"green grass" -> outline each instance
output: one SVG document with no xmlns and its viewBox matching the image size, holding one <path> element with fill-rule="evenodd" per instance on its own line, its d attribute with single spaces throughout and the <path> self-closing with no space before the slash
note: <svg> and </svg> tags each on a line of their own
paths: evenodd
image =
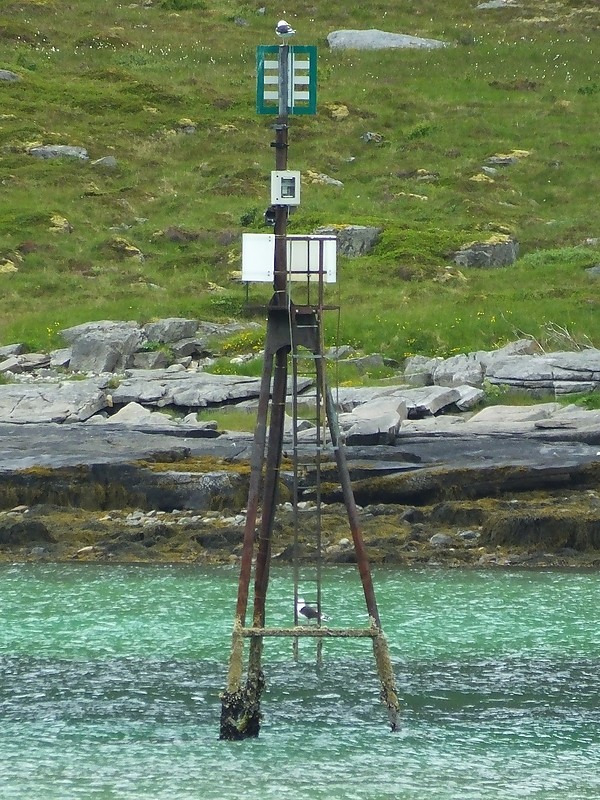
<svg viewBox="0 0 600 800">
<path fill-rule="evenodd" d="M 256 423 L 256 411 L 241 411 L 238 409 L 221 408 L 216 410 L 210 409 L 199 411 L 197 415 L 198 420 L 202 422 L 216 421 L 219 430 L 238 431 L 253 431 Z"/>
<path fill-rule="evenodd" d="M 467 0 L 330 4 L 322 9 L 301 0 L 294 8 L 298 43 L 319 46 L 319 98 L 317 116 L 291 118 L 289 168 L 326 173 L 344 182 L 344 189 L 304 183 L 301 206 L 290 219 L 290 231 L 305 233 L 322 224 L 379 224 L 385 232 L 371 255 L 339 262 L 339 284 L 328 288 L 326 300 L 343 310 L 327 322 L 326 344 L 347 343 L 400 360 L 411 353 L 444 354 L 491 348 L 526 333 L 551 348 L 556 330 L 567 330 L 572 340 L 600 345 L 598 286 L 584 270 L 600 261 L 600 248 L 583 245 L 600 232 L 600 208 L 596 200 L 600 162 L 597 54 L 593 32 L 600 22 L 600 6 L 590 2 L 549 4 L 536 0 L 493 11 L 479 11 Z M 32 350 L 58 346 L 57 329 L 100 318 L 147 320 L 166 315 L 221 320 L 247 316 L 245 289 L 230 276 L 239 266 L 242 230 L 264 231 L 261 214 L 268 203 L 269 174 L 274 165 L 272 118 L 255 115 L 255 46 L 274 42 L 275 16 L 256 14 L 258 7 L 229 0 L 162 0 L 147 8 L 108 0 L 77 0 L 66 15 L 59 0 L 9 0 L 0 11 L 0 67 L 20 74 L 21 82 L 0 82 L 0 260 L 12 260 L 18 272 L 0 272 L 0 344 L 24 340 Z M 446 40 L 450 47 L 430 51 L 329 51 L 324 41 L 329 31 L 348 27 L 381 29 Z M 509 232 L 519 240 L 521 256 L 514 266 L 495 270 L 457 269 L 450 258 L 455 248 L 498 232 Z M 90 161 L 39 161 L 26 152 L 34 143 L 79 145 L 88 149 Z M 490 155 L 526 150 L 514 166 L 499 168 L 492 183 L 473 181 Z M 92 161 L 106 155 L 116 156 L 116 170 L 93 166 Z M 269 287 L 251 286 L 250 300 L 265 303 Z M 119 236 L 144 256 L 132 258 L 114 242 Z M 51 230 L 55 214 L 68 220 L 70 233 Z M 174 226 L 192 234 L 182 242 L 164 233 Z M 336 103 L 348 107 L 348 116 L 337 120 L 330 111 Z M 191 119 L 198 129 L 194 135 L 182 133 L 182 119 Z M 365 131 L 380 133 L 381 143 L 362 141 Z"/>
</svg>

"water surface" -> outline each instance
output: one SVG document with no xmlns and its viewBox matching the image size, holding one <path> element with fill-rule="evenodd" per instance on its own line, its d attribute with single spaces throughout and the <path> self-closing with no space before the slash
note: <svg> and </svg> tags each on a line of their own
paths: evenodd
<svg viewBox="0 0 600 800">
<path fill-rule="evenodd" d="M 399 571 L 375 571 L 375 586 L 403 703 L 401 732 L 388 732 L 369 641 L 326 641 L 322 670 L 314 664 L 315 642 L 302 640 L 300 663 L 293 663 L 289 640 L 266 640 L 264 662 L 269 687 L 263 699 L 264 722 L 259 740 L 233 743 L 218 741 L 219 692 L 224 688 L 238 567 L 26 565 L 0 565 L 0 782 L 3 800 L 138 799 L 238 798 L 290 800 L 332 798 L 439 800 L 511 800 L 518 798 L 581 800 L 600 797 L 600 629 L 599 580 L 595 572 Z M 325 573 L 324 604 L 334 626 L 360 626 L 367 622 L 356 570 L 339 566 Z M 269 597 L 270 625 L 291 624 L 291 572 L 274 569 Z M 310 597 L 310 574 L 306 572 L 303 594 Z"/>
</svg>

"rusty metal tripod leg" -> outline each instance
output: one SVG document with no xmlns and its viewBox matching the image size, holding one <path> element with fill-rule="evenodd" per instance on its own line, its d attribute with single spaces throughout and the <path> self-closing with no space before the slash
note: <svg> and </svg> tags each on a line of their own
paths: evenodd
<svg viewBox="0 0 600 800">
<path fill-rule="evenodd" d="M 221 696 L 222 702 L 220 739 L 240 739 L 258 736 L 261 717 L 260 704 L 264 681 L 261 665 L 262 637 L 252 637 L 250 645 L 247 682 L 245 688 L 240 687 L 243 662 L 243 640 L 241 630 L 245 622 L 258 502 L 260 480 L 263 465 L 268 403 L 268 391 L 272 366 L 272 355 L 269 359 L 266 354 L 259 403 L 259 415 L 252 458 L 252 468 L 241 569 L 227 689 Z M 255 580 L 253 626 L 264 627 L 266 598 L 268 586 L 272 535 L 282 449 L 287 381 L 287 348 L 283 347 L 276 351 L 271 415 L 264 482 L 262 516 L 259 536 Z"/>
<path fill-rule="evenodd" d="M 259 536 L 255 578 L 253 627 L 265 627 L 266 603 L 270 570 L 272 536 L 276 506 L 283 441 L 287 379 L 287 349 L 280 349 L 276 354 L 276 364 L 272 396 L 272 403 L 263 498 L 262 518 Z M 250 642 L 247 685 L 246 690 L 253 709 L 252 736 L 258 736 L 261 716 L 260 709 L 260 701 L 264 684 L 264 677 L 261 664 L 263 641 L 261 636 L 253 636 Z"/>
<path fill-rule="evenodd" d="M 267 419 L 271 378 L 273 370 L 273 356 L 265 354 L 257 414 L 257 423 L 251 457 L 251 468 L 237 600 L 226 690 L 221 695 L 222 706 L 220 724 L 220 739 L 233 740 L 245 738 L 247 734 L 249 699 L 246 692 L 242 687 L 244 644 L 241 631 L 245 624 L 254 547 L 256 522 L 258 509 L 266 439 Z"/>
<path fill-rule="evenodd" d="M 357 563 L 371 624 L 376 627 L 378 633 L 373 639 L 374 654 L 381 685 L 381 700 L 387 706 L 391 730 L 395 732 L 398 728 L 398 719 L 399 703 L 387 641 L 383 633 L 371 575 L 368 557 L 363 539 L 344 449 L 341 443 L 335 406 L 330 388 L 326 385 L 324 369 L 320 361 L 317 361 L 316 371 L 325 397 L 326 413 L 328 425 L 333 444 L 340 482 L 353 540 Z"/>
</svg>

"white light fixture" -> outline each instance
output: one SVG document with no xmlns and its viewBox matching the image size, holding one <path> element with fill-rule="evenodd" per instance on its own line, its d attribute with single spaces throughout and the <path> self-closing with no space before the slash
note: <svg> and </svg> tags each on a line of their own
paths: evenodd
<svg viewBox="0 0 600 800">
<path fill-rule="evenodd" d="M 275 205 L 297 206 L 300 202 L 300 186 L 301 180 L 300 175 L 300 171 L 287 170 L 283 171 L 271 171 L 271 203 Z"/>
</svg>

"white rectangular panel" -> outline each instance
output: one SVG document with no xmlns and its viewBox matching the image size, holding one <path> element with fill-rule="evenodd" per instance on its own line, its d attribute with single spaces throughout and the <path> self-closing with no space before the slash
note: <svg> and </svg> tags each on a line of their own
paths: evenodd
<svg viewBox="0 0 600 800">
<path fill-rule="evenodd" d="M 287 238 L 287 259 L 288 279 L 295 282 L 318 281 L 320 264 L 322 264 L 324 283 L 336 283 L 336 270 L 337 243 L 335 237 L 314 235 L 308 236 L 290 234 Z M 242 238 L 242 280 L 253 282 L 273 282 L 274 272 L 275 234 L 263 234 L 243 233 Z"/>
<path fill-rule="evenodd" d="M 261 234 L 243 233 L 242 238 L 242 280 L 254 282 L 273 282 L 274 268 L 274 254 L 275 238 L 274 234 Z"/>
</svg>

